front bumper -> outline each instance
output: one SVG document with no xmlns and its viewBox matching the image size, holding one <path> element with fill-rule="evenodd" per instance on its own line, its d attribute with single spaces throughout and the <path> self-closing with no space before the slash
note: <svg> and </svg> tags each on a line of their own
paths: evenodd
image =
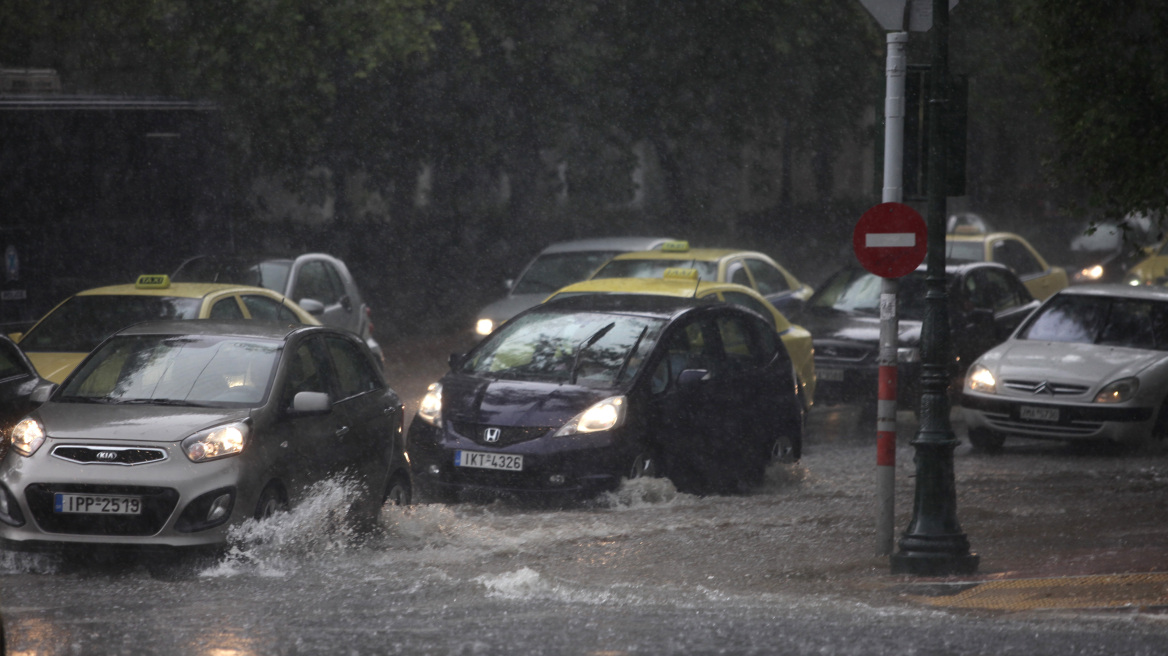
<svg viewBox="0 0 1168 656">
<path fill-rule="evenodd" d="M 54 444 L 50 441 L 29 459 L 11 451 L 0 464 L 0 493 L 7 497 L 7 513 L 0 513 L 0 540 L 27 546 L 55 544 L 91 544 L 175 547 L 219 546 L 225 542 L 229 525 L 251 517 L 258 493 L 239 456 L 203 463 L 191 463 L 176 445 L 149 445 L 168 451 L 166 460 L 131 466 L 72 462 L 48 455 Z M 59 512 L 54 506 L 57 493 L 133 497 L 141 499 L 142 512 L 134 515 Z M 228 494 L 229 506 L 225 512 L 211 513 L 215 501 Z"/>
<path fill-rule="evenodd" d="M 454 493 L 479 491 L 493 493 L 550 495 L 555 494 L 587 496 L 618 487 L 625 470 L 622 463 L 633 458 L 621 446 L 625 441 L 611 431 L 562 437 L 542 436 L 501 447 L 486 446 L 450 429 L 442 429 L 416 419 L 411 424 L 407 443 L 411 469 L 416 485 L 423 490 Z M 520 472 L 457 466 L 455 457 L 457 450 L 523 456 L 523 468 Z"/>
<path fill-rule="evenodd" d="M 974 393 L 965 390 L 961 402 L 965 420 L 970 430 L 987 429 L 1004 435 L 1068 441 L 1085 440 L 1110 440 L 1119 443 L 1138 443 L 1150 439 L 1155 418 L 1155 408 L 1082 403 L 1055 403 Z M 1024 407 L 1030 409 L 1029 414 L 1057 413 L 1057 419 L 1040 420 L 1022 416 Z"/>
</svg>

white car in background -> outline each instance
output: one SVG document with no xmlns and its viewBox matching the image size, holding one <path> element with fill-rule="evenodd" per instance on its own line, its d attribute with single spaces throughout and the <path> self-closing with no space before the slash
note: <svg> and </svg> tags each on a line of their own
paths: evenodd
<svg viewBox="0 0 1168 656">
<path fill-rule="evenodd" d="M 1168 289 L 1157 287 L 1134 287 L 1115 285 L 1084 285 L 1067 288 L 1051 297 L 1028 318 L 1009 339 L 985 353 L 970 366 L 963 387 L 962 404 L 972 446 L 978 450 L 999 450 L 1008 436 L 1070 441 L 1081 440 L 1109 441 L 1122 444 L 1138 444 L 1165 437 L 1168 432 Z"/>
<path fill-rule="evenodd" d="M 483 308 L 478 314 L 475 326 L 476 336 L 481 338 L 518 313 L 539 304 L 549 295 L 566 286 L 586 279 L 616 254 L 655 249 L 671 239 L 666 237 L 610 237 L 558 242 L 543 249 L 524 269 L 516 279 L 506 281 L 507 295 Z"/>
</svg>

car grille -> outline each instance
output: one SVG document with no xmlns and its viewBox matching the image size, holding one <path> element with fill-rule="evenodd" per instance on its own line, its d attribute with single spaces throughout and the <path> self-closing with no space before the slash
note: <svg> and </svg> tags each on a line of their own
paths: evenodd
<svg viewBox="0 0 1168 656">
<path fill-rule="evenodd" d="M 51 533 L 91 535 L 146 536 L 155 534 L 160 531 L 175 508 L 179 499 L 179 492 L 171 488 L 115 485 L 61 484 L 31 484 L 25 488 L 26 501 L 37 524 L 44 531 Z M 54 513 L 54 493 L 136 496 L 142 498 L 143 510 L 139 515 L 107 515 Z"/>
<path fill-rule="evenodd" d="M 459 435 L 484 446 L 501 447 L 533 440 L 547 435 L 553 430 L 549 427 L 503 427 L 467 422 L 452 422 L 452 429 Z M 483 434 L 490 428 L 498 429 L 499 433 L 496 440 L 488 442 Z"/>
<path fill-rule="evenodd" d="M 1083 385 L 1077 385 L 1028 380 L 1010 379 L 1002 381 L 1006 388 L 1016 391 L 1033 394 L 1047 394 L 1057 396 L 1068 396 L 1085 394 L 1089 388 Z"/>
<path fill-rule="evenodd" d="M 113 464 L 130 466 L 166 460 L 168 456 L 164 450 L 155 448 L 105 447 L 64 445 L 53 448 L 52 456 L 65 460 L 82 464 Z"/>
<path fill-rule="evenodd" d="M 874 356 L 874 352 L 870 346 L 831 342 L 814 342 L 814 357 L 816 361 L 857 363 Z"/>
</svg>

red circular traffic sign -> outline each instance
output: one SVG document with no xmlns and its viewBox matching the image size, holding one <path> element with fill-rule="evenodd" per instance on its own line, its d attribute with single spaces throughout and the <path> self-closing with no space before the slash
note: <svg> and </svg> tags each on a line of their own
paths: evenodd
<svg viewBox="0 0 1168 656">
<path fill-rule="evenodd" d="M 853 234 L 853 245 L 856 256 L 862 266 L 871 273 L 887 278 L 901 277 L 916 269 L 924 260 L 927 247 L 927 230 L 925 221 L 915 209 L 902 203 L 888 202 L 872 207 L 863 214 L 856 225 Z"/>
</svg>

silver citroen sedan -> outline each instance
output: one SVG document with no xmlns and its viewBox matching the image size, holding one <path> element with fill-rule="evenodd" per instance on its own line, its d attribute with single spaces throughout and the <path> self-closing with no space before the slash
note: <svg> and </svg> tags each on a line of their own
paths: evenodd
<svg viewBox="0 0 1168 656">
<path fill-rule="evenodd" d="M 9 452 L 0 463 L 0 537 L 8 547 L 33 547 L 48 543 L 87 543 L 181 547 L 214 546 L 225 542 L 228 528 L 249 518 L 263 518 L 303 500 L 314 482 L 332 478 L 352 479 L 358 492 L 351 508 L 358 523 L 375 519 L 385 501 L 409 503 L 410 481 L 402 448 L 402 401 L 388 386 L 366 343 L 348 331 L 322 326 L 286 326 L 261 322 L 192 321 L 145 322 L 117 332 L 96 349 L 59 388 L 43 385 L 35 394 L 48 399 L 13 428 Z"/>
</svg>

